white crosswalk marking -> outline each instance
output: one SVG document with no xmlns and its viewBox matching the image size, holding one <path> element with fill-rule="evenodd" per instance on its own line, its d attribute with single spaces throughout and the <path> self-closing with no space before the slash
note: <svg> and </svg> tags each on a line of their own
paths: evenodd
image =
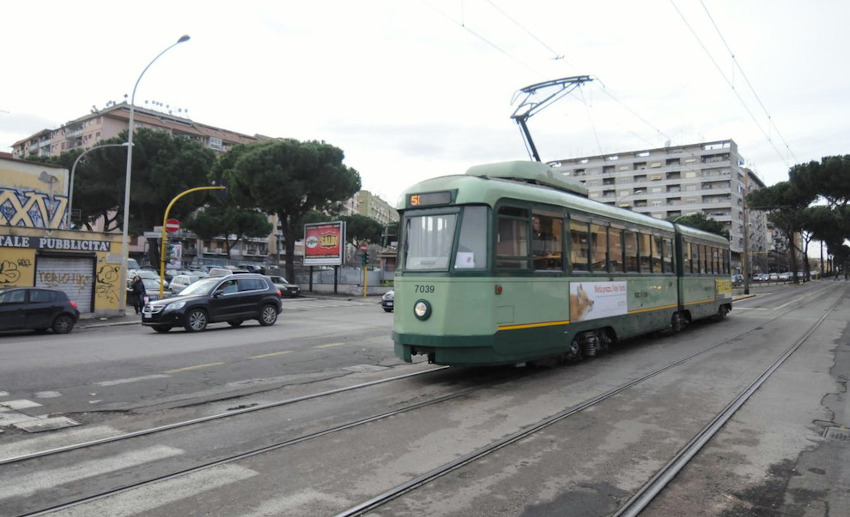
<svg viewBox="0 0 850 517">
<path fill-rule="evenodd" d="M 95 501 L 91 503 L 52 513 L 53 516 L 72 517 L 104 516 L 117 517 L 125 517 L 140 514 L 177 501 L 194 498 L 200 494 L 229 484 L 250 478 L 258 474 L 256 471 L 234 465 L 221 465 L 165 482 L 157 483 Z"/>
<path fill-rule="evenodd" d="M 21 456 L 47 450 L 123 434 L 123 432 L 108 426 L 95 426 L 91 427 L 84 427 L 66 430 L 16 442 L 0 445 L 0 459 L 4 459 Z"/>
<path fill-rule="evenodd" d="M 41 490 L 46 490 L 67 483 L 97 476 L 127 468 L 137 465 L 183 454 L 183 450 L 165 446 L 155 446 L 149 448 L 122 453 L 107 459 L 100 459 L 81 462 L 69 467 L 45 470 L 23 475 L 17 475 L 0 483 L 0 500 L 15 497 L 30 496 Z"/>
</svg>

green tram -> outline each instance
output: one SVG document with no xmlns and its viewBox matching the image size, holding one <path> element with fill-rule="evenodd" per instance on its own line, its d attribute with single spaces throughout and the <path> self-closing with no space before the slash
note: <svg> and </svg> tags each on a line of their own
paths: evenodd
<svg viewBox="0 0 850 517">
<path fill-rule="evenodd" d="M 401 226 L 398 266 L 395 275 L 394 339 L 395 354 L 409 363 L 416 354 L 426 354 L 430 363 L 445 365 L 499 365 L 591 356 L 607 349 L 614 341 L 661 330 L 681 331 L 690 321 L 711 317 L 722 319 L 731 310 L 732 296 L 728 241 L 719 236 L 589 200 L 586 189 L 579 181 L 559 175 L 540 162 L 507 162 L 472 167 L 464 174 L 428 179 L 407 189 L 400 200 Z"/>
</svg>

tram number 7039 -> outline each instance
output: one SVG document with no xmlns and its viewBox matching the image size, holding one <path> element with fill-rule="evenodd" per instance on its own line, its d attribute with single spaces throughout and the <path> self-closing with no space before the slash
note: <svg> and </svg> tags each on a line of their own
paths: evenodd
<svg viewBox="0 0 850 517">
<path fill-rule="evenodd" d="M 434 293 L 435 291 L 435 286 L 433 285 L 424 285 L 416 284 L 415 287 L 415 293 Z"/>
</svg>

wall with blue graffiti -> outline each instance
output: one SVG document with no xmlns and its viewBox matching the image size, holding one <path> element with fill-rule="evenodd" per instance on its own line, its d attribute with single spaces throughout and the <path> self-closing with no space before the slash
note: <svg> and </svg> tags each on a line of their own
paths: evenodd
<svg viewBox="0 0 850 517">
<path fill-rule="evenodd" d="M 123 309 L 126 287 L 121 285 L 122 245 L 122 234 L 62 229 L 67 211 L 68 171 L 63 168 L 38 163 L 0 157 L 0 287 L 41 285 L 84 295 L 91 301 L 87 304 L 95 316 L 117 314 Z M 61 257 L 91 265 L 86 268 L 69 273 L 49 269 L 39 265 L 49 261 L 49 257 Z"/>
<path fill-rule="evenodd" d="M 67 210 L 69 185 L 69 171 L 65 168 L 34 162 L 4 158 L 0 158 L 0 226 L 54 229 L 61 227 Z"/>
</svg>

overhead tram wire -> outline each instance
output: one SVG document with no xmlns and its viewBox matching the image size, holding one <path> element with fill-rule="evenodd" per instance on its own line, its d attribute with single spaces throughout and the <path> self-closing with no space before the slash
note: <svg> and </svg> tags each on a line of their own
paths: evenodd
<svg viewBox="0 0 850 517">
<path fill-rule="evenodd" d="M 591 105 L 586 101 L 583 90 L 579 89 L 579 95 L 580 93 L 582 103 L 585 105 L 588 118 L 590 122 L 591 127 L 600 155 L 604 154 L 595 125 L 591 110 Z"/>
<path fill-rule="evenodd" d="M 525 63 L 486 38 L 468 27 L 466 24 L 462 13 L 462 19 L 459 23 L 455 18 L 429 3 L 425 0 L 419 0 L 425 5 L 441 15 L 452 23 L 460 27 L 521 66 L 529 70 L 542 77 L 546 77 L 542 73 Z M 670 142 L 673 139 L 659 129 L 624 103 L 615 97 L 610 93 L 599 78 L 595 76 L 590 76 L 604 85 L 601 91 L 625 109 L 636 118 L 651 128 L 656 134 L 660 135 Z M 488 0 L 491 6 L 524 30 L 527 34 L 548 51 L 555 55 L 554 59 L 563 59 L 563 54 L 560 54 L 529 30 L 524 27 L 494 4 Z M 633 131 L 625 129 L 630 133 L 651 147 L 653 145 L 644 138 L 639 136 Z M 574 65 L 565 60 L 564 63 L 574 68 Z M 691 151 L 685 151 L 692 156 L 695 156 Z M 597 141 L 597 146 L 601 148 L 601 144 Z"/>
<path fill-rule="evenodd" d="M 682 20 L 695 38 L 710 60 L 723 78 L 730 87 L 736 97 L 750 116 L 765 138 L 786 166 L 791 167 L 787 159 L 776 146 L 774 142 L 759 122 L 755 115 L 735 88 L 733 84 L 729 79 L 695 31 L 673 0 L 669 1 L 679 15 Z"/>
<path fill-rule="evenodd" d="M 487 45 L 504 55 L 524 68 L 525 68 L 543 78 L 544 74 L 528 65 L 508 52 L 486 38 L 482 35 L 469 28 L 466 24 L 464 20 L 458 21 L 451 16 L 434 6 L 430 4 L 425 0 L 419 0 L 424 4 L 444 17 L 453 23 L 459 26 Z"/>
<path fill-rule="evenodd" d="M 719 28 L 715 22 L 703 0 L 699 0 L 702 6 L 720 38 L 730 55 L 735 65 L 741 73 L 747 85 L 765 114 L 768 118 L 769 123 L 776 131 L 776 133 L 782 141 L 791 156 L 795 162 L 799 162 L 785 139 L 774 122 L 772 117 L 762 102 L 759 96 L 740 64 L 737 60 L 734 53 L 723 36 Z"/>
<path fill-rule="evenodd" d="M 491 0 L 486 0 L 490 5 L 529 35 L 535 41 L 554 55 L 553 59 L 563 59 L 563 54 L 559 53 L 531 31 L 521 24 L 499 7 Z M 660 135 L 668 141 L 672 141 L 672 138 L 637 113 L 609 92 L 602 81 L 597 76 L 590 76 L 602 84 L 604 93 L 628 111 L 629 113 L 652 129 L 656 134 Z M 649 147 L 653 147 L 653 144 L 633 131 L 621 125 L 628 132 L 643 142 Z M 591 117 L 591 124 L 595 139 L 601 155 L 605 154 L 602 149 L 595 126 Z M 582 97 L 581 101 L 589 110 L 591 107 L 584 99 L 583 92 L 579 91 Z M 576 66 L 566 60 L 563 61 L 572 68 Z M 695 156 L 692 152 L 688 151 L 691 156 Z"/>
<path fill-rule="evenodd" d="M 563 60 L 568 65 L 574 68 L 577 68 L 571 63 L 565 59 L 564 55 L 559 53 L 544 42 L 533 33 L 508 14 L 491 0 L 486 1 L 495 9 L 527 34 L 537 42 L 552 53 L 553 55 L 552 59 L 557 60 Z"/>
</svg>

